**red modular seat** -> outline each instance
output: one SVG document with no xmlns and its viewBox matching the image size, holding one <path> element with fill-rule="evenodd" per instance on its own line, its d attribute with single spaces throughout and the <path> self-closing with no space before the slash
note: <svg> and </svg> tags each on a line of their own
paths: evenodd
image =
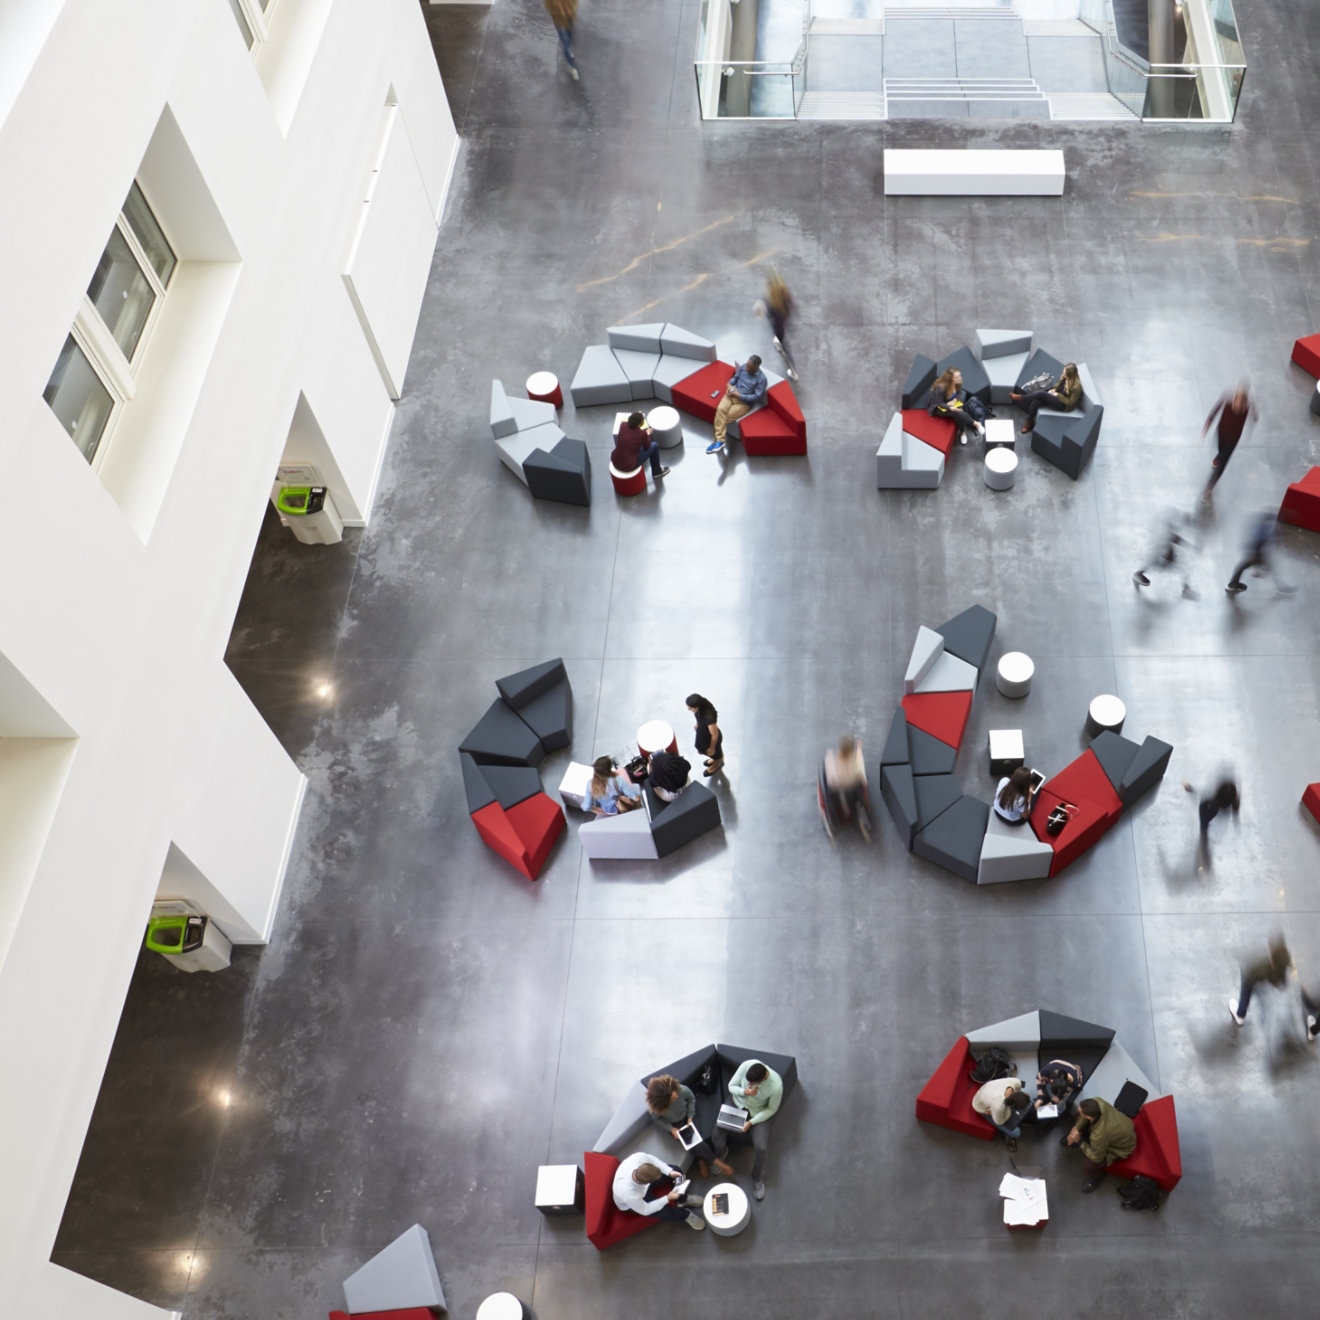
<svg viewBox="0 0 1320 1320">
<path fill-rule="evenodd" d="M 960 1038 L 919 1094 L 916 1103 L 916 1118 L 986 1140 L 992 1140 L 995 1134 L 993 1127 L 972 1108 L 972 1098 L 978 1088 L 970 1079 L 974 1059 L 965 1036 Z"/>
<path fill-rule="evenodd" d="M 956 748 L 960 745 L 971 707 L 973 693 L 968 691 L 905 695 L 902 699 L 902 706 L 909 724 Z"/>
<path fill-rule="evenodd" d="M 361 1312 L 350 1314 L 340 1311 L 329 1312 L 329 1320 L 436 1320 L 437 1312 L 425 1307 L 413 1307 L 409 1308 L 365 1313 Z"/>
<path fill-rule="evenodd" d="M 955 439 L 956 427 L 954 423 L 946 418 L 934 417 L 920 409 L 905 409 L 901 411 L 902 421 L 902 430 L 948 455 Z"/>
<path fill-rule="evenodd" d="M 613 1156 L 602 1152 L 585 1152 L 584 1157 L 584 1195 L 586 1230 L 587 1237 L 598 1250 L 603 1250 L 662 1222 L 658 1218 L 642 1216 L 630 1211 L 620 1211 L 613 1201 L 612 1182 L 620 1161 Z"/>
<path fill-rule="evenodd" d="M 1069 821 L 1058 835 L 1050 836 L 1046 829 L 1046 822 L 1052 809 L 1066 801 L 1046 788 L 1041 789 L 1030 818 L 1030 824 L 1038 839 L 1052 846 L 1054 854 L 1049 873 L 1052 878 L 1096 843 L 1114 820 L 1104 809 L 1084 800 L 1068 799 L 1066 803 L 1071 809 Z"/>
<path fill-rule="evenodd" d="M 1109 1166 L 1110 1173 L 1126 1177 L 1144 1175 L 1151 1178 L 1166 1192 L 1172 1191 L 1180 1180 L 1182 1172 L 1176 1114 L 1173 1096 L 1164 1096 L 1142 1105 L 1134 1121 L 1137 1137 L 1137 1145 L 1132 1155 Z"/>
<path fill-rule="evenodd" d="M 734 372 L 733 365 L 718 361 L 704 366 L 676 384 L 670 387 L 673 406 L 707 422 L 713 422 L 716 410 Z"/>
<path fill-rule="evenodd" d="M 1320 333 L 1296 339 L 1290 359 L 1314 377 L 1320 378 Z"/>
<path fill-rule="evenodd" d="M 774 410 L 781 420 L 788 424 L 802 440 L 805 446 L 807 435 L 805 418 L 801 410 L 792 387 L 788 381 L 781 381 L 768 391 L 768 399 L 769 407 Z"/>
<path fill-rule="evenodd" d="M 805 421 L 789 382 L 782 381 L 769 389 L 766 406 L 740 420 L 739 429 L 743 446 L 747 454 L 754 456 L 767 455 L 801 455 L 807 452 Z"/>
<path fill-rule="evenodd" d="M 1302 803 L 1315 818 L 1320 822 L 1320 783 L 1314 783 L 1307 786 L 1302 798 Z"/>
<path fill-rule="evenodd" d="M 472 820 L 484 843 L 529 879 L 535 880 L 545 864 L 554 841 L 563 830 L 565 822 L 562 810 L 544 793 L 537 794 L 506 810 L 495 801 L 473 813 Z"/>
<path fill-rule="evenodd" d="M 1044 788 L 1066 801 L 1076 803 L 1084 800 L 1103 810 L 1112 824 L 1122 810 L 1122 802 L 1094 752 L 1088 748 L 1062 771 L 1045 781 Z"/>
<path fill-rule="evenodd" d="M 1278 513 L 1279 520 L 1311 530 L 1320 531 L 1320 467 L 1312 467 L 1300 482 L 1289 484 Z"/>
</svg>

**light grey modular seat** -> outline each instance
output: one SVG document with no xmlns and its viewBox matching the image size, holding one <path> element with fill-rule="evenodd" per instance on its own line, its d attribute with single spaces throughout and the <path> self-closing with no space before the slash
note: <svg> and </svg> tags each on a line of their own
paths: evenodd
<svg viewBox="0 0 1320 1320">
<path fill-rule="evenodd" d="M 578 832 L 584 855 L 592 859 L 632 859 L 655 860 L 659 855 L 651 825 L 644 807 L 610 816 L 596 817 L 580 826 Z"/>
<path fill-rule="evenodd" d="M 654 398 L 654 375 L 660 361 L 660 354 L 613 348 L 613 355 L 628 381 L 633 401 Z"/>
<path fill-rule="evenodd" d="M 495 442 L 500 459 L 524 484 L 528 484 L 523 465 L 530 454 L 537 449 L 544 449 L 548 454 L 564 437 L 564 433 L 554 422 L 550 422 L 496 438 Z"/>
<path fill-rule="evenodd" d="M 581 407 L 612 403 L 629 403 L 634 396 L 627 376 L 610 347 L 606 345 L 588 345 L 584 351 L 570 388 L 570 393 L 576 407 Z"/>
<path fill-rule="evenodd" d="M 557 421 L 555 405 L 545 402 L 508 396 L 500 380 L 492 380 L 490 422 L 492 433 L 497 439 L 515 434 L 521 430 Z"/>
<path fill-rule="evenodd" d="M 1040 1016 L 1038 1009 L 994 1023 L 967 1033 L 966 1038 L 973 1057 L 980 1059 L 991 1045 L 997 1045 L 1009 1051 L 1019 1060 L 1019 1072 L 1021 1076 L 1021 1059 L 1030 1059 L 1028 1075 L 1034 1078 L 1037 1054 L 1041 1038 Z"/>
<path fill-rule="evenodd" d="M 666 323 L 649 323 L 632 326 L 615 326 L 607 328 L 607 341 L 611 349 L 646 353 L 657 356 L 662 352 L 661 337 L 666 327 Z"/>
<path fill-rule="evenodd" d="M 902 430 L 901 414 L 895 413 L 888 426 L 877 451 L 877 489 L 938 489 L 944 475 L 945 457 L 940 451 Z"/>
<path fill-rule="evenodd" d="M 997 358 L 1031 353 L 1033 344 L 1034 332 L 1027 330 L 989 329 L 981 328 L 975 331 L 972 349 L 974 357 L 982 363 Z"/>
<path fill-rule="evenodd" d="M 1010 395 L 1015 390 L 1018 379 L 1030 356 L 1027 352 L 989 358 L 982 363 L 990 383 L 991 405 L 1005 405 L 1011 402 Z"/>
<path fill-rule="evenodd" d="M 982 847 L 977 876 L 977 885 L 1048 878 L 1054 854 L 1050 844 L 1037 839 L 1030 824 L 1011 825 L 996 814 L 992 806 Z"/>
<path fill-rule="evenodd" d="M 423 1226 L 413 1225 L 348 1278 L 343 1285 L 346 1307 L 351 1314 L 424 1308 L 447 1309 L 429 1237 Z"/>
<path fill-rule="evenodd" d="M 1147 1091 L 1147 1101 L 1160 1098 L 1161 1092 L 1117 1041 L 1112 1041 L 1104 1057 L 1085 1081 L 1080 1098 L 1101 1098 L 1113 1104 L 1126 1081 L 1131 1081 Z"/>
<path fill-rule="evenodd" d="M 672 323 L 667 323 L 660 335 L 660 349 L 662 353 L 695 360 L 701 362 L 715 362 L 717 358 L 716 344 L 706 339 Z"/>
<path fill-rule="evenodd" d="M 923 625 L 919 625 L 917 634 L 904 677 L 904 694 L 911 694 L 917 692 L 917 686 L 926 676 L 944 653 L 944 640 L 941 634 Z"/>
</svg>

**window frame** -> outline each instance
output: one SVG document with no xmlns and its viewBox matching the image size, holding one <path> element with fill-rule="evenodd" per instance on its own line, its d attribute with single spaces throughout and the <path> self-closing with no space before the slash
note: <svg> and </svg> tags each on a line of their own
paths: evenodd
<svg viewBox="0 0 1320 1320">
<path fill-rule="evenodd" d="M 269 39 L 269 13 L 275 6 L 278 0 L 269 0 L 263 5 L 261 0 L 232 0 L 233 4 L 240 10 L 252 39 L 247 46 L 249 53 L 255 55 Z"/>
</svg>

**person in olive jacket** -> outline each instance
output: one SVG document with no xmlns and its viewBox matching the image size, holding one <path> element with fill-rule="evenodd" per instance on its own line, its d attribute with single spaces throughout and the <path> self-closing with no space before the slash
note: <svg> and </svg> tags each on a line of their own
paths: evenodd
<svg viewBox="0 0 1320 1320">
<path fill-rule="evenodd" d="M 1023 435 L 1032 432 L 1036 423 L 1038 411 L 1042 407 L 1061 412 L 1068 412 L 1078 407 L 1082 398 L 1083 390 L 1077 366 L 1068 362 L 1057 382 L 1047 390 L 1037 390 L 1020 394 L 1010 393 L 1011 402 L 1026 411 L 1026 423 L 1020 428 Z"/>
<path fill-rule="evenodd" d="M 1137 1140 L 1133 1121 L 1104 1099 L 1090 1098 L 1079 1102 L 1077 1121 L 1061 1143 L 1068 1146 L 1080 1145 L 1087 1177 L 1082 1190 L 1087 1193 L 1096 1189 L 1107 1175 L 1109 1165 L 1132 1154 L 1136 1147 Z"/>
</svg>

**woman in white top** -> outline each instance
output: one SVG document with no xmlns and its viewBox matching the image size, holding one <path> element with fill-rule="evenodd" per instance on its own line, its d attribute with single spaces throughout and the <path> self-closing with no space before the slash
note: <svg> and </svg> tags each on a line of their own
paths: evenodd
<svg viewBox="0 0 1320 1320">
<path fill-rule="evenodd" d="M 1020 766 L 999 781 L 993 801 L 994 810 L 1001 819 L 1012 825 L 1019 825 L 1026 822 L 1034 805 L 1037 789 L 1030 770 L 1024 766 Z"/>
</svg>

